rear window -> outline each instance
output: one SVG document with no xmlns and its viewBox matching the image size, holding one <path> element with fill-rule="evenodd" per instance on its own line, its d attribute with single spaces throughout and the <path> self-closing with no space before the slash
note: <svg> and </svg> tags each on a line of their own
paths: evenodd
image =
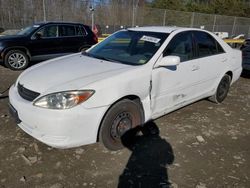
<svg viewBox="0 0 250 188">
<path fill-rule="evenodd" d="M 224 51 L 220 44 L 210 35 L 208 33 L 199 31 L 194 31 L 194 37 L 196 42 L 197 52 L 198 52 L 197 56 L 200 57 L 204 57 L 212 55 L 215 55 L 220 53 L 224 53 Z"/>
</svg>

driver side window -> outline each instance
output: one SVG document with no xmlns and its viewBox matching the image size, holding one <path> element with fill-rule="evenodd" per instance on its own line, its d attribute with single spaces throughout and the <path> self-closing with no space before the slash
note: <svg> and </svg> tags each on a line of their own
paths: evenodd
<svg viewBox="0 0 250 188">
<path fill-rule="evenodd" d="M 192 37 L 192 33 L 190 32 L 182 32 L 173 37 L 164 51 L 164 56 L 168 56 L 171 55 L 180 57 L 181 62 L 187 61 L 193 59 L 194 55 L 193 56 L 194 49 L 193 51 Z"/>
<path fill-rule="evenodd" d="M 56 25 L 52 25 L 50 26 L 46 26 L 42 28 L 42 29 L 37 32 L 42 37 L 40 38 L 45 38 L 58 37 L 58 26 Z"/>
</svg>

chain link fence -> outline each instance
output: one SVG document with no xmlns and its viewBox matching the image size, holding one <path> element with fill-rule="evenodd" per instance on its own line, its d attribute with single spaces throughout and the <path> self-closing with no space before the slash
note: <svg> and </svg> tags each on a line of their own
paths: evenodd
<svg viewBox="0 0 250 188">
<path fill-rule="evenodd" d="M 112 33 L 123 28 L 126 28 L 134 26 L 164 26 L 168 25 L 172 26 L 189 27 L 202 28 L 214 32 L 228 32 L 229 36 L 234 36 L 242 34 L 246 37 L 250 37 L 250 18 L 234 17 L 228 16 L 207 14 L 192 12 L 187 12 L 159 9 L 148 8 L 144 6 L 142 7 L 136 7 L 130 4 L 125 5 L 113 4 L 95 4 L 94 9 L 94 23 L 99 25 L 103 33 Z M 89 8 L 91 5 L 89 1 L 79 0 L 4 0 L 0 0 L 0 28 L 9 29 L 19 29 L 36 22 L 45 21 L 65 21 L 80 22 L 86 24 L 91 25 L 91 12 Z"/>
</svg>

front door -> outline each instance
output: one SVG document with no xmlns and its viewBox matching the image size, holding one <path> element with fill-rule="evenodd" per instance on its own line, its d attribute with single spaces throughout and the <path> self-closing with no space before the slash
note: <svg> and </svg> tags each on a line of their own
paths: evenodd
<svg viewBox="0 0 250 188">
<path fill-rule="evenodd" d="M 194 96 L 197 91 L 196 84 L 199 79 L 199 63 L 194 57 L 194 47 L 191 32 L 182 32 L 173 37 L 164 51 L 162 57 L 170 55 L 175 56 L 179 56 L 181 61 L 180 65 L 173 67 L 161 67 L 153 69 L 152 74 L 152 80 L 151 103 L 152 117 L 157 117 L 175 109 L 185 103 L 191 100 Z"/>
<path fill-rule="evenodd" d="M 32 56 L 44 56 L 61 53 L 61 42 L 59 37 L 58 36 L 58 26 L 56 25 L 46 25 L 36 32 L 32 37 L 32 39 L 29 45 L 30 52 Z M 39 37 L 36 37 L 36 35 L 38 32 Z"/>
</svg>

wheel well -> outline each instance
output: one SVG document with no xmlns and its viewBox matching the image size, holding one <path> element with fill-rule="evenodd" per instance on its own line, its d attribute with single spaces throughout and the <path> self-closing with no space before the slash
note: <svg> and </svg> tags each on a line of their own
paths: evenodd
<svg viewBox="0 0 250 188">
<path fill-rule="evenodd" d="M 232 71 L 229 71 L 225 74 L 228 75 L 231 77 L 231 81 L 233 77 L 233 75 Z"/>
<path fill-rule="evenodd" d="M 23 52 L 27 55 L 30 60 L 31 56 L 28 49 L 21 47 L 12 47 L 14 48 L 9 48 L 4 51 L 3 59 L 4 59 L 7 53 L 12 50 L 19 50 Z"/>
<path fill-rule="evenodd" d="M 79 48 L 79 52 L 83 51 L 81 50 L 86 50 L 90 48 L 92 46 L 82 46 Z"/>
<path fill-rule="evenodd" d="M 111 109 L 113 105 L 122 100 L 127 99 L 128 99 L 135 102 L 140 105 L 141 108 L 143 112 L 143 119 L 144 117 L 144 110 L 143 106 L 139 97 L 135 95 L 128 95 L 126 96 L 125 96 L 117 100 L 108 108 L 103 116 L 98 128 L 97 136 L 96 140 L 98 143 L 99 139 L 99 135 L 101 127 L 101 125 L 105 116 L 106 116 L 107 112 Z"/>
</svg>

